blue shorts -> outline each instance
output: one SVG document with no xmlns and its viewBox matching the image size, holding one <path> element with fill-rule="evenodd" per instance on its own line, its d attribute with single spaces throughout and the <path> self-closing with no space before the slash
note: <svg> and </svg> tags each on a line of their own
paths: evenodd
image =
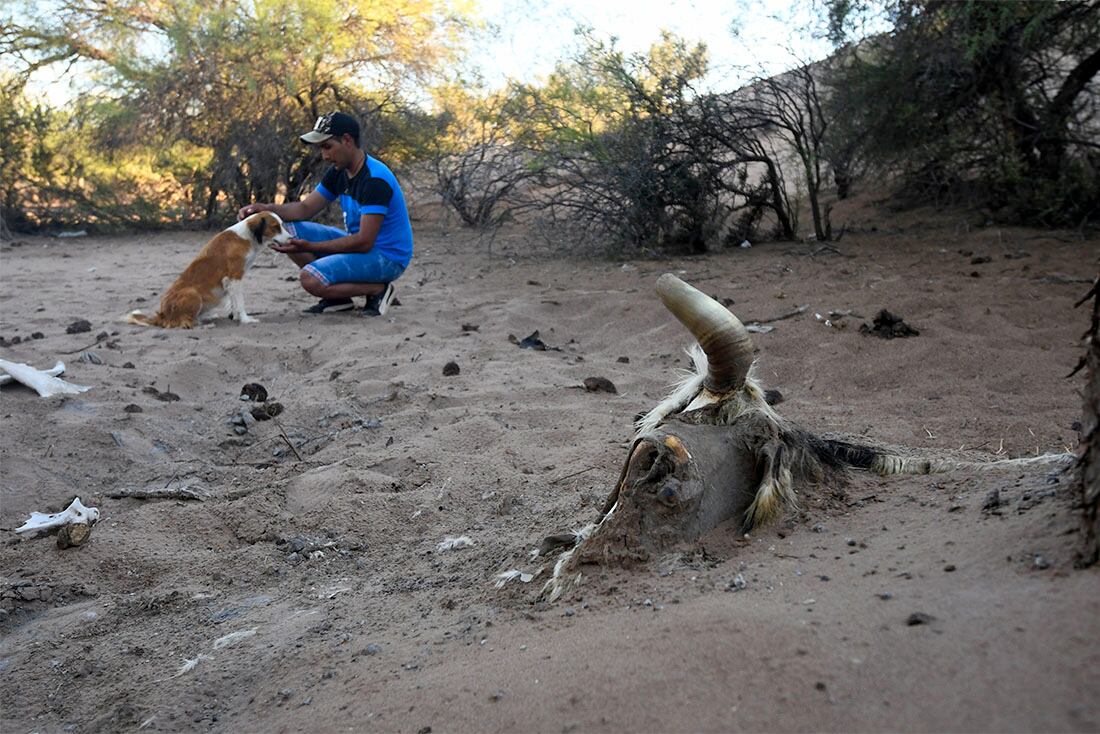
<svg viewBox="0 0 1100 734">
<path fill-rule="evenodd" d="M 388 283 L 397 279 L 404 271 L 406 267 L 373 250 L 363 253 L 345 253 L 323 256 L 302 268 L 326 286 L 341 283 Z M 295 237 L 312 242 L 321 242 L 347 236 L 347 232 L 338 228 L 307 221 L 285 222 L 286 229 Z"/>
</svg>

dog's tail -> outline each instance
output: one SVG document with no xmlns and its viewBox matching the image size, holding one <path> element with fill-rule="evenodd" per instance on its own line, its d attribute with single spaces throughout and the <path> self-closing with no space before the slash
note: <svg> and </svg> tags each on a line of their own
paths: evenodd
<svg viewBox="0 0 1100 734">
<path fill-rule="evenodd" d="M 127 323 L 144 326 L 159 326 L 159 313 L 155 316 L 151 317 L 139 310 L 134 310 L 125 316 L 123 321 Z"/>
</svg>

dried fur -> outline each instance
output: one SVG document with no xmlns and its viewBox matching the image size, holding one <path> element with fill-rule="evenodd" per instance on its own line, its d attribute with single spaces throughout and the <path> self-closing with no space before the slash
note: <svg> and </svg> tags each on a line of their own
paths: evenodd
<svg viewBox="0 0 1100 734">
<path fill-rule="evenodd" d="M 698 344 L 693 344 L 686 352 L 692 361 L 694 370 L 681 370 L 680 377 L 673 387 L 671 394 L 636 422 L 635 439 L 653 432 L 669 415 L 682 411 L 703 389 L 703 384 L 709 365 L 706 354 Z"/>
</svg>

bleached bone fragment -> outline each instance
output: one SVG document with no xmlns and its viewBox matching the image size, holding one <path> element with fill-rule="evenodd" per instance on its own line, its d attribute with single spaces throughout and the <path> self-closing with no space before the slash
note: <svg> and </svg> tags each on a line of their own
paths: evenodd
<svg viewBox="0 0 1100 734">
<path fill-rule="evenodd" d="M 65 510 L 59 513 L 49 514 L 34 511 L 24 524 L 14 531 L 19 534 L 43 532 L 70 524 L 79 524 L 90 525 L 99 519 L 100 513 L 98 508 L 84 506 L 78 496 Z"/>
<path fill-rule="evenodd" d="M 33 389 L 42 397 L 49 397 L 60 394 L 77 394 L 89 391 L 89 387 L 69 383 L 52 375 L 53 370 L 39 370 L 28 365 L 0 359 L 0 369 L 16 381 Z M 59 362 L 53 369 L 57 369 L 59 365 L 64 372 L 64 365 Z"/>
<path fill-rule="evenodd" d="M 508 582 L 517 579 L 526 584 L 531 582 L 536 574 L 522 572 L 517 569 L 511 569 L 497 574 L 496 578 L 495 587 L 499 589 L 503 588 Z"/>
<path fill-rule="evenodd" d="M 474 541 L 467 536 L 452 537 L 448 536 L 443 539 L 437 546 L 437 552 L 442 552 L 474 546 Z"/>
<path fill-rule="evenodd" d="M 64 373 L 65 371 L 65 366 L 62 361 L 58 361 L 55 366 L 47 370 L 42 370 L 45 374 L 56 377 Z M 11 375 L 4 373 L 0 373 L 0 387 L 13 381 Z"/>
</svg>

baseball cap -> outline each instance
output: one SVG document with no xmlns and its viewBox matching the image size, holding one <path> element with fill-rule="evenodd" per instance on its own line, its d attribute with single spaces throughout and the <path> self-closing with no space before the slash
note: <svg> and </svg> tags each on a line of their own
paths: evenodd
<svg viewBox="0 0 1100 734">
<path fill-rule="evenodd" d="M 358 139 L 360 131 L 359 123 L 350 115 L 340 112 L 332 112 L 317 118 L 313 130 L 300 136 L 300 139 L 304 142 L 312 144 L 320 143 L 330 138 L 349 134 Z"/>
</svg>

